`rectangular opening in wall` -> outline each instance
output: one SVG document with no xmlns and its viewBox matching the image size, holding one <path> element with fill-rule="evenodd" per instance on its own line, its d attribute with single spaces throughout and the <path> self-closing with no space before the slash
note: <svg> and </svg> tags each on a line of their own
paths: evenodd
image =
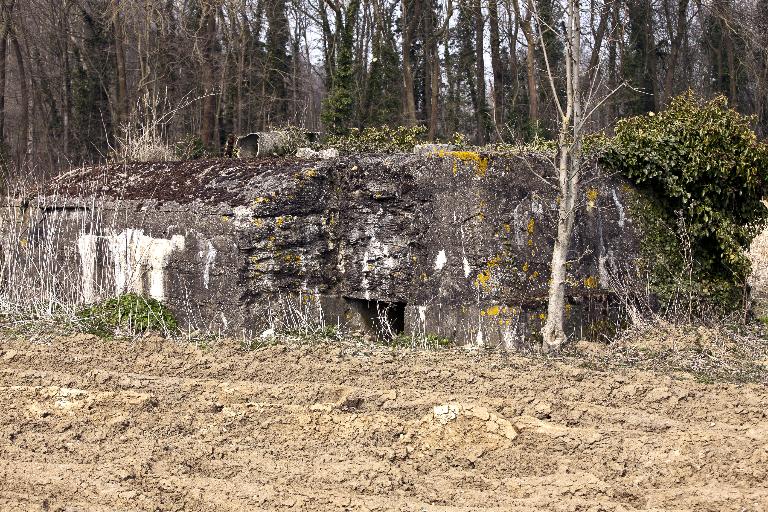
<svg viewBox="0 0 768 512">
<path fill-rule="evenodd" d="M 358 323 L 357 327 L 367 334 L 374 336 L 378 339 L 388 340 L 404 332 L 405 326 L 405 309 L 406 303 L 400 302 L 361 299 L 345 297 L 346 302 L 352 313 L 353 324 Z"/>
</svg>

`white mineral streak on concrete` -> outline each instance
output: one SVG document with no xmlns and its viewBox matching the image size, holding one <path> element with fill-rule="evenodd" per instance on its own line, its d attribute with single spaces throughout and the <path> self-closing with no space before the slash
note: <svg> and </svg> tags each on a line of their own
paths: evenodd
<svg viewBox="0 0 768 512">
<path fill-rule="evenodd" d="M 417 307 L 419 315 L 419 319 L 422 325 L 425 325 L 426 321 L 426 315 L 427 307 L 426 305 L 422 305 Z"/>
<path fill-rule="evenodd" d="M 523 247 L 525 242 L 524 243 L 523 233 L 527 228 L 527 223 L 523 219 L 520 213 L 520 207 L 523 203 L 518 203 L 513 212 L 513 219 L 514 235 L 515 243 L 518 248 Z"/>
<path fill-rule="evenodd" d="M 250 208 L 243 206 L 238 206 L 233 209 L 234 219 L 234 223 L 236 227 L 242 227 L 250 225 L 253 220 L 254 212 Z"/>
<path fill-rule="evenodd" d="M 434 269 L 438 271 L 443 269 L 447 262 L 446 250 L 440 250 L 437 255 L 435 260 Z"/>
<path fill-rule="evenodd" d="M 129 292 L 143 293 L 140 259 L 138 259 L 138 255 L 143 253 L 144 249 L 141 246 L 141 239 L 143 232 L 139 230 L 128 229 L 118 235 L 114 235 L 107 237 L 109 249 L 111 254 L 114 265 L 115 293 L 118 295 Z"/>
<path fill-rule="evenodd" d="M 533 200 L 532 198 L 531 209 L 532 213 L 536 215 L 542 215 L 543 213 L 543 206 L 535 197 Z"/>
<path fill-rule="evenodd" d="M 373 261 L 381 260 L 384 267 L 389 268 L 394 268 L 396 264 L 395 258 L 390 255 L 389 247 L 377 239 L 374 234 L 371 237 L 368 244 L 366 253 L 369 253 L 369 258 L 375 260 Z"/>
<path fill-rule="evenodd" d="M 601 287 L 606 288 L 609 282 L 609 276 L 607 270 L 606 264 L 607 260 L 607 255 L 604 253 L 600 253 L 598 260 L 598 273 L 599 283 Z"/>
<path fill-rule="evenodd" d="M 78 239 L 77 243 L 82 267 L 82 298 L 85 303 L 92 303 L 95 299 L 95 280 L 97 240 L 98 236 L 90 234 L 81 234 Z"/>
<path fill-rule="evenodd" d="M 505 349 L 509 350 L 513 350 L 516 348 L 516 344 L 521 337 L 518 332 L 518 326 L 516 322 L 514 325 L 509 326 L 505 326 L 502 332 L 502 339 Z"/>
<path fill-rule="evenodd" d="M 198 256 L 202 259 L 204 264 L 203 273 L 203 284 L 205 289 L 209 289 L 210 275 L 210 271 L 214 264 L 217 253 L 216 249 L 209 240 L 207 243 L 207 249 L 198 253 Z"/>
<path fill-rule="evenodd" d="M 460 232 L 462 251 L 463 267 L 465 278 L 468 278 L 471 272 L 471 267 L 466 255 L 464 238 L 464 234 L 463 223 L 460 227 Z"/>
<path fill-rule="evenodd" d="M 612 197 L 617 208 L 618 216 L 618 223 L 619 227 L 623 228 L 625 224 L 625 213 L 624 208 L 619 199 L 615 189 L 611 189 Z"/>
<path fill-rule="evenodd" d="M 119 234 L 107 237 L 109 247 L 114 264 L 115 290 L 116 294 L 131 293 L 144 294 L 144 274 L 148 272 L 149 276 L 149 296 L 161 301 L 165 300 L 164 271 L 171 253 L 176 250 L 183 250 L 185 243 L 184 237 L 180 235 L 174 235 L 170 239 L 156 238 L 144 235 L 142 230 L 128 229 Z"/>
<path fill-rule="evenodd" d="M 478 328 L 478 330 L 476 338 L 476 345 L 479 349 L 480 348 L 484 347 L 484 338 L 483 333 L 481 328 Z"/>
<path fill-rule="evenodd" d="M 371 228 L 369 228 L 366 233 L 370 238 L 363 256 L 362 265 L 362 278 L 361 285 L 363 290 L 365 290 L 365 296 L 366 300 L 370 300 L 369 281 L 368 276 L 372 273 L 376 274 L 380 266 L 389 269 L 396 267 L 396 259 L 391 256 L 389 247 L 377 239 Z"/>
<path fill-rule="evenodd" d="M 369 258 L 369 252 L 366 250 L 364 253 L 362 265 L 362 276 L 361 286 L 364 291 L 366 300 L 370 300 L 369 283 L 367 276 L 369 271 L 368 264 Z"/>
</svg>

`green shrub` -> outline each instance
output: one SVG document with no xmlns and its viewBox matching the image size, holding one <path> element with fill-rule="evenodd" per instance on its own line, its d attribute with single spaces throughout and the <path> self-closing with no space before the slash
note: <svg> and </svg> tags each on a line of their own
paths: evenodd
<svg viewBox="0 0 768 512">
<path fill-rule="evenodd" d="M 640 241 L 640 258 L 637 262 L 639 274 L 643 276 L 656 298 L 661 300 L 668 307 L 672 306 L 672 301 L 691 301 L 691 307 L 698 312 L 710 310 L 713 305 L 718 309 L 728 311 L 740 305 L 743 298 L 743 280 L 733 275 L 730 271 L 716 272 L 704 261 L 697 259 L 693 242 L 687 234 L 688 230 L 683 218 L 679 215 L 675 218 L 667 212 L 659 199 L 647 191 L 637 191 L 627 197 L 629 214 L 642 229 L 642 237 Z"/>
<path fill-rule="evenodd" d="M 332 135 L 326 141 L 325 146 L 336 148 L 343 154 L 366 153 L 386 153 L 411 152 L 416 145 L 425 141 L 426 126 L 402 127 L 395 128 L 383 126 L 378 128 L 370 127 L 361 130 L 354 128 L 346 135 L 338 136 Z"/>
<path fill-rule="evenodd" d="M 616 124 L 616 134 L 603 155 L 603 161 L 608 167 L 621 172 L 659 204 L 658 213 L 669 227 L 682 224 L 676 217 L 680 216 L 691 246 L 698 273 L 705 276 L 724 278 L 735 285 L 743 284 L 750 271 L 750 263 L 744 251 L 764 226 L 768 211 L 761 201 L 766 191 L 766 172 L 768 168 L 768 146 L 758 140 L 751 126 L 753 119 L 728 108 L 726 99 L 720 96 L 705 102 L 689 92 L 672 100 L 668 108 L 660 113 L 623 119 Z"/>
<path fill-rule="evenodd" d="M 148 331 L 157 331 L 167 334 L 175 332 L 178 328 L 177 321 L 171 312 L 157 300 L 130 293 L 119 296 L 88 307 L 80 311 L 77 315 L 85 331 L 103 337 L 109 337 L 115 335 L 135 335 L 144 333 Z"/>
<path fill-rule="evenodd" d="M 208 158 L 213 155 L 205 146 L 199 136 L 192 135 L 188 135 L 175 143 L 173 147 L 175 157 L 181 160 L 192 160 Z"/>
</svg>

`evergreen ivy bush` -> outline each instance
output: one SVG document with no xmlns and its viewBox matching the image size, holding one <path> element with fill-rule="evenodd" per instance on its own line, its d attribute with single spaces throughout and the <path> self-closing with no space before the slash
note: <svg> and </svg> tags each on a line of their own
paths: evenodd
<svg viewBox="0 0 768 512">
<path fill-rule="evenodd" d="M 673 99 L 665 111 L 620 120 L 617 124 L 614 138 L 608 145 L 603 157 L 604 163 L 628 177 L 660 207 L 656 210 L 668 226 L 685 225 L 685 236 L 690 237 L 693 255 L 702 278 L 712 277 L 724 279 L 737 286 L 743 284 L 750 271 L 750 264 L 745 252 L 752 240 L 764 227 L 768 211 L 761 201 L 766 193 L 768 166 L 768 145 L 758 140 L 751 126 L 755 120 L 728 108 L 726 97 L 720 96 L 708 101 L 695 97 L 691 91 Z"/>
</svg>

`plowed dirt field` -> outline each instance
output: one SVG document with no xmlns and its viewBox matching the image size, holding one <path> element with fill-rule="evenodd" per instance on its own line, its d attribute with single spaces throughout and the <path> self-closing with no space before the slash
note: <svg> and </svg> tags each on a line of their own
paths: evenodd
<svg viewBox="0 0 768 512">
<path fill-rule="evenodd" d="M 458 351 L 428 352 L 346 349 L 331 345 L 292 346 L 276 345 L 247 352 L 224 341 L 207 350 L 158 338 L 134 342 L 108 341 L 82 335 L 40 341 L 0 339 L 0 510 L 133 511 L 370 510 L 436 511 L 631 510 L 768 511 L 768 388 L 759 384 L 699 383 L 694 378 L 633 370 L 602 372 L 559 361 Z"/>
</svg>

